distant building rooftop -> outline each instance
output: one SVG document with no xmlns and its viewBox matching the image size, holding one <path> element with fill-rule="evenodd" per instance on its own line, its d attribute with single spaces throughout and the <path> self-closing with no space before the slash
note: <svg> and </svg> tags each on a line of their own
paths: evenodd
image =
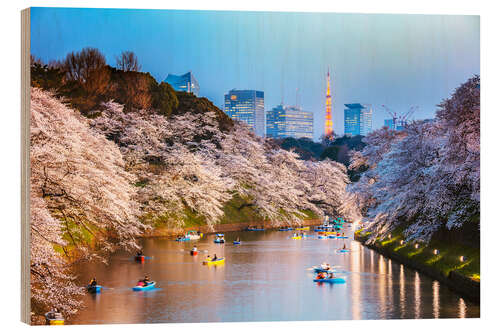
<svg viewBox="0 0 500 333">
<path fill-rule="evenodd" d="M 164 81 L 172 86 L 175 90 L 179 91 L 183 91 L 193 93 L 197 96 L 199 95 L 199 84 L 194 76 L 191 71 L 190 71 L 182 75 L 178 75 L 168 74 L 167 78 Z"/>
<path fill-rule="evenodd" d="M 354 103 L 352 104 L 345 104 L 346 107 L 352 109 L 365 109 L 365 107 L 359 103 Z"/>
</svg>

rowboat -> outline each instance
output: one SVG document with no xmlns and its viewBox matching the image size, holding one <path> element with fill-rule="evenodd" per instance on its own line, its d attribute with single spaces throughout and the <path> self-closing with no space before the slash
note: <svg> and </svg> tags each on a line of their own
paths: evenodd
<svg viewBox="0 0 500 333">
<path fill-rule="evenodd" d="M 132 288 L 133 291 L 141 291 L 150 290 L 155 288 L 156 282 L 154 281 L 152 281 L 145 285 L 146 286 L 142 285 L 142 286 L 137 285 Z"/>
<path fill-rule="evenodd" d="M 46 313 L 45 312 L 46 325 L 64 325 L 65 321 L 64 318 L 61 313 L 50 311 Z"/>
<path fill-rule="evenodd" d="M 338 284 L 347 282 L 342 278 L 326 278 L 324 279 L 316 279 L 312 280 L 315 282 L 328 283 L 333 283 Z"/>
<path fill-rule="evenodd" d="M 87 285 L 87 291 L 90 293 L 100 293 L 102 288 L 103 287 L 99 285 L 91 286 L 92 285 Z"/>
<path fill-rule="evenodd" d="M 215 260 L 209 259 L 203 261 L 203 265 L 209 265 L 207 266 L 223 264 L 225 263 L 225 258 L 223 257 L 224 258 L 219 258 Z"/>
</svg>

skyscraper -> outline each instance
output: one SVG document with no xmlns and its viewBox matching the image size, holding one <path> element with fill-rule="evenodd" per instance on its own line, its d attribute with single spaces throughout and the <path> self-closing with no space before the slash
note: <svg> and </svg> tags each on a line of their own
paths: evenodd
<svg viewBox="0 0 500 333">
<path fill-rule="evenodd" d="M 360 131 L 360 135 L 361 135 L 365 136 L 370 133 L 372 129 L 372 124 L 373 110 L 371 105 L 365 105 L 365 108 L 361 110 L 361 114 L 360 121 L 361 119 Z"/>
<path fill-rule="evenodd" d="M 265 92 L 254 90 L 240 90 L 232 89 L 224 97 L 225 102 L 224 111 L 227 115 L 233 119 L 243 121 L 251 127 L 257 135 L 264 137 L 266 128 L 265 127 L 264 93 Z"/>
<path fill-rule="evenodd" d="M 372 108 L 370 107 L 368 108 L 358 103 L 351 104 L 345 104 L 346 108 L 344 111 L 344 134 L 353 136 L 358 135 L 367 135 L 371 131 L 372 127 Z"/>
<path fill-rule="evenodd" d="M 197 96 L 199 96 L 199 90 L 200 88 L 198 83 L 191 71 L 183 75 L 177 76 L 179 75 L 168 74 L 168 75 L 164 82 L 168 83 L 177 91 L 182 91 L 192 93 Z"/>
<path fill-rule="evenodd" d="M 325 136 L 330 136 L 333 132 L 332 111 L 332 104 L 330 88 L 330 72 L 328 67 L 327 78 L 327 83 L 326 100 L 326 104 L 325 125 Z"/>
<path fill-rule="evenodd" d="M 281 138 L 292 137 L 297 139 L 302 137 L 313 139 L 313 113 L 305 111 L 298 107 L 294 106 L 288 106 L 278 105 L 266 113 L 266 137 Z"/>
</svg>

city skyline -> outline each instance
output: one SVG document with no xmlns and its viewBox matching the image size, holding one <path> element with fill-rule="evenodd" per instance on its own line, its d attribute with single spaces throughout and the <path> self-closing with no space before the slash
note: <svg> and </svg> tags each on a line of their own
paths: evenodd
<svg viewBox="0 0 500 333">
<path fill-rule="evenodd" d="M 208 98 L 217 106 L 223 105 L 223 93 L 235 88 L 259 90 L 266 92 L 265 109 L 268 110 L 284 101 L 296 100 L 297 88 L 300 94 L 300 106 L 314 113 L 314 139 L 318 139 L 324 132 L 326 82 L 324 76 L 330 64 L 334 78 L 333 121 L 335 134 L 343 134 L 343 105 L 354 102 L 373 105 L 373 128 L 380 128 L 388 117 L 381 105 L 385 104 L 399 112 L 406 112 L 412 104 L 420 107 L 415 119 L 432 118 L 438 104 L 453 93 L 454 88 L 479 72 L 479 16 L 438 15 L 358 14 L 259 12 L 239 12 L 159 10 L 155 11 L 140 10 L 55 8 L 33 8 L 31 27 L 33 38 L 31 49 L 33 54 L 45 61 L 64 58 L 68 52 L 76 51 L 88 46 L 100 49 L 105 54 L 109 65 L 115 65 L 114 57 L 126 49 L 136 53 L 144 71 L 150 73 L 159 81 L 163 81 L 168 73 L 194 72 L 200 85 L 200 95 Z"/>
<path fill-rule="evenodd" d="M 294 106 L 280 104 L 274 107 L 270 110 L 266 112 L 266 137 L 279 138 L 285 138 L 290 137 L 298 139 L 301 138 L 306 138 L 313 139 L 313 119 L 314 121 L 313 113 Z"/>
</svg>

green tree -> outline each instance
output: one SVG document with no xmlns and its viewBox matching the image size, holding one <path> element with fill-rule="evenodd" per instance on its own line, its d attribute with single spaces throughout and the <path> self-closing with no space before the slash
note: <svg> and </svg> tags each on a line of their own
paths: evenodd
<svg viewBox="0 0 500 333">
<path fill-rule="evenodd" d="M 177 108 L 179 104 L 178 98 L 175 91 L 168 83 L 162 82 L 153 88 L 152 97 L 152 105 L 157 111 L 159 113 L 167 117 L 171 115 L 173 110 Z"/>
<path fill-rule="evenodd" d="M 333 161 L 337 161 L 338 160 L 338 156 L 340 149 L 340 147 L 338 146 L 329 146 L 321 153 L 320 158 L 322 160 L 326 159 L 327 158 Z"/>
</svg>

